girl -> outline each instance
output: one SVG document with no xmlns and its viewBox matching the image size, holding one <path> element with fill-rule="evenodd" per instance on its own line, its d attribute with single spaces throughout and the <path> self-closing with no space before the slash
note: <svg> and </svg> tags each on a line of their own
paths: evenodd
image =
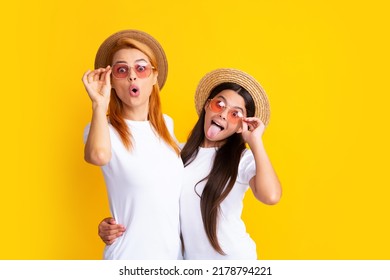
<svg viewBox="0 0 390 280">
<path fill-rule="evenodd" d="M 144 32 L 133 30 L 125 30 L 114 34 L 105 40 L 98 50 L 95 61 L 95 71 L 86 71 L 82 80 L 92 102 L 92 119 L 85 131 L 85 160 L 92 164 L 101 166 L 107 187 L 111 213 L 127 230 L 119 241 L 105 248 L 104 259 L 176 259 L 181 256 L 181 248 L 179 222 L 179 199 L 182 182 L 183 165 L 179 155 L 179 149 L 173 136 L 173 121 L 161 112 L 159 93 L 165 82 L 167 74 L 167 63 L 165 54 L 159 43 L 152 37 Z"/>
<path fill-rule="evenodd" d="M 257 199 L 267 204 L 274 204 L 279 201 L 281 194 L 281 186 L 265 151 L 262 140 L 264 129 L 269 120 L 269 104 L 265 92 L 255 79 L 243 72 L 233 69 L 218 69 L 207 74 L 199 83 L 195 96 L 195 103 L 199 118 L 188 139 L 181 153 L 185 169 L 184 183 L 180 200 L 181 229 L 185 248 L 184 253 L 184 259 L 256 259 L 256 245 L 246 232 L 245 226 L 241 218 L 243 204 L 242 200 L 249 185 Z M 245 143 L 249 144 L 250 150 L 246 149 Z"/>
<path fill-rule="evenodd" d="M 246 232 L 245 226 L 241 218 L 243 197 L 249 186 L 257 199 L 266 204 L 274 204 L 278 202 L 281 196 L 281 185 L 263 146 L 262 137 L 265 127 L 269 120 L 269 104 L 266 94 L 258 82 L 251 76 L 241 71 L 233 69 L 217 69 L 207 74 L 199 83 L 195 96 L 195 103 L 199 118 L 189 137 L 187 142 L 181 152 L 181 156 L 185 167 L 184 183 L 180 199 L 180 217 L 182 237 L 184 242 L 184 259 L 257 259 L 256 248 L 255 244 Z M 108 238 L 112 240 L 123 232 L 114 226 L 110 227 L 103 221 L 99 227 L 101 236 L 104 241 Z M 250 150 L 246 149 L 245 143 L 249 144 Z"/>
</svg>

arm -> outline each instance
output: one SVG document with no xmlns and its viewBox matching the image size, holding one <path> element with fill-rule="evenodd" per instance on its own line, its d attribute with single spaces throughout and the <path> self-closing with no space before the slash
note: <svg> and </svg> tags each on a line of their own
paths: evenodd
<svg viewBox="0 0 390 280">
<path fill-rule="evenodd" d="M 114 218 L 104 218 L 100 223 L 98 227 L 98 234 L 102 240 L 106 245 L 110 245 L 113 244 L 118 237 L 122 236 L 125 231 L 125 227 L 123 225 L 117 224 Z"/>
<path fill-rule="evenodd" d="M 266 204 L 271 205 L 278 203 L 281 197 L 282 192 L 281 185 L 263 145 L 262 137 L 265 127 L 259 118 L 244 118 L 243 123 L 242 132 L 244 139 L 248 144 L 254 156 L 256 167 L 256 175 L 250 180 L 249 184 L 256 198 L 260 201 Z"/>
<path fill-rule="evenodd" d="M 111 69 L 108 65 L 107 68 L 102 68 L 92 71 L 87 71 L 83 76 L 82 80 L 92 102 L 92 117 L 90 129 L 84 151 L 84 157 L 87 162 L 92 164 L 101 166 L 107 164 L 111 158 L 111 145 L 109 133 L 108 123 L 106 115 L 110 98 L 110 93 L 111 89 L 110 78 Z"/>
</svg>

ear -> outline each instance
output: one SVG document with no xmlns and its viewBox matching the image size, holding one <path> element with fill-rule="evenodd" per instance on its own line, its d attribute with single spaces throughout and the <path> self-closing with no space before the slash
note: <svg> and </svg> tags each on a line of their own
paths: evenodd
<svg viewBox="0 0 390 280">
<path fill-rule="evenodd" d="M 158 78 L 158 72 L 156 71 L 154 75 L 153 81 L 153 85 L 155 85 L 158 81 L 157 76 Z"/>
<path fill-rule="evenodd" d="M 237 131 L 236 133 L 242 133 L 243 132 L 242 125 Z"/>
<path fill-rule="evenodd" d="M 209 102 L 209 100 L 211 99 L 207 99 L 204 105 L 204 109 L 206 110 L 209 105 L 210 100 Z"/>
</svg>

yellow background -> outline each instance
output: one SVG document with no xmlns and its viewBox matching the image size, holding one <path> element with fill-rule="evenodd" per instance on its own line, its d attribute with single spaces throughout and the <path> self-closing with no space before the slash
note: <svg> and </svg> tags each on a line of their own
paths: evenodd
<svg viewBox="0 0 390 280">
<path fill-rule="evenodd" d="M 82 73 L 92 66 L 98 46 L 110 34 L 123 29 L 140 29 L 153 35 L 163 45 L 169 60 L 168 82 L 162 92 L 163 110 L 174 118 L 177 138 L 183 142 L 197 118 L 193 104 L 193 96 L 197 83 L 206 72 L 219 67 L 232 67 L 244 70 L 256 77 L 267 91 L 271 104 L 271 122 L 264 136 L 266 148 L 283 185 L 284 193 L 280 204 L 270 207 L 257 202 L 249 191 L 245 199 L 244 217 L 249 232 L 257 244 L 260 259 L 390 259 L 389 223 L 390 199 L 389 160 L 390 156 L 389 140 L 389 4 L 385 1 L 311 1 L 307 0 L 287 1 L 210 0 L 186 1 L 76 1 L 37 1 L 4 2 L 0 13 L 1 39 L 1 134 L 0 259 L 101 259 L 103 246 L 97 235 L 97 222 L 110 214 L 101 169 L 83 162 L 83 128 L 90 121 L 91 104 L 81 82 Z"/>
</svg>

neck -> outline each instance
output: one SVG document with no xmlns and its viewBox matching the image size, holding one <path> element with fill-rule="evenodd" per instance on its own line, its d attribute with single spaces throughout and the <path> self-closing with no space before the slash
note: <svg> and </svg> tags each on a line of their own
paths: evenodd
<svg viewBox="0 0 390 280">
<path fill-rule="evenodd" d="M 148 119 L 149 108 L 149 104 L 146 104 L 146 105 L 139 107 L 133 108 L 135 107 L 129 108 L 125 108 L 124 113 L 123 115 L 125 119 L 136 121 L 147 121 Z"/>
<path fill-rule="evenodd" d="M 205 138 L 203 142 L 200 146 L 203 148 L 211 148 L 216 147 L 218 148 L 222 146 L 226 141 L 227 140 L 221 141 L 211 141 L 206 138 Z"/>
</svg>

